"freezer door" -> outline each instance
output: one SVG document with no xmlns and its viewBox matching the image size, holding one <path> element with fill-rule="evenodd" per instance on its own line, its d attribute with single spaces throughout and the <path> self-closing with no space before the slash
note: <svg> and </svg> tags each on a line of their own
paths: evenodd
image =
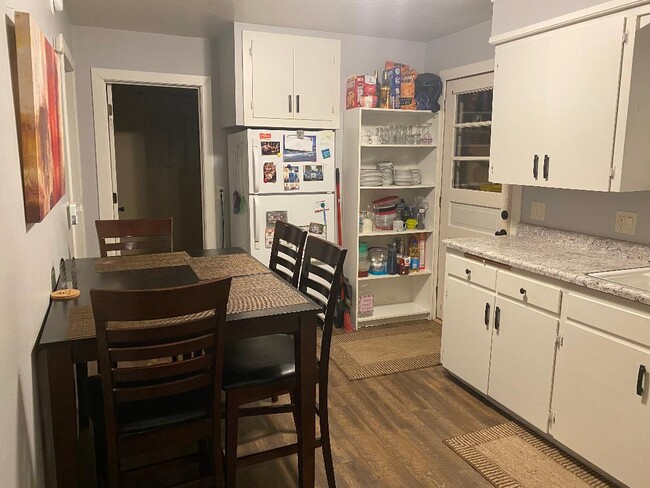
<svg viewBox="0 0 650 488">
<path fill-rule="evenodd" d="M 269 262 L 275 220 L 280 219 L 301 227 L 313 234 L 336 243 L 336 227 L 334 209 L 335 204 L 334 193 L 324 194 L 297 194 L 290 197 L 283 195 L 251 195 L 252 230 L 250 252 L 257 259 L 266 264 Z"/>
<path fill-rule="evenodd" d="M 335 147 L 334 131 L 300 131 L 249 130 L 250 166 L 251 183 L 250 188 L 251 193 L 262 194 L 284 194 L 333 192 L 335 188 L 335 161 L 334 157 Z"/>
</svg>

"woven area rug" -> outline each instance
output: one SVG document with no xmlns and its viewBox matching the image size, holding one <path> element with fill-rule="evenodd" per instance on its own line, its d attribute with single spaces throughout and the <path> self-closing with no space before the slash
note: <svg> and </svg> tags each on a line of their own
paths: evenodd
<svg viewBox="0 0 650 488">
<path fill-rule="evenodd" d="M 475 469 L 496 488 L 559 488 L 616 487 L 612 483 L 527 429 L 514 422 L 509 422 L 443 441 L 458 455 Z"/>
<path fill-rule="evenodd" d="M 440 343 L 441 327 L 432 321 L 415 321 L 375 326 L 360 329 L 351 333 L 332 335 L 331 358 L 343 372 L 349 380 L 355 380 L 435 366 L 440 364 Z"/>
</svg>

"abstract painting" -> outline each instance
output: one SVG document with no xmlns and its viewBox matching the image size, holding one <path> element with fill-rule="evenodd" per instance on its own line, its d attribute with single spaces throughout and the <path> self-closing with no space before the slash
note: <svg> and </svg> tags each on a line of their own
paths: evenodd
<svg viewBox="0 0 650 488">
<path fill-rule="evenodd" d="M 62 197 L 65 191 L 62 145 L 61 116 L 61 103 L 59 79 L 59 60 L 51 44 L 33 21 L 28 13 L 15 12 L 15 23 L 20 119 L 21 152 L 25 208 L 25 218 L 28 223 L 41 222 L 48 213 Z"/>
</svg>

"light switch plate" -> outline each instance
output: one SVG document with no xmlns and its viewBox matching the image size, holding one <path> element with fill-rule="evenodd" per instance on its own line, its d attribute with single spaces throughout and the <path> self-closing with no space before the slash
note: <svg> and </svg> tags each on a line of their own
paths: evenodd
<svg viewBox="0 0 650 488">
<path fill-rule="evenodd" d="M 615 232 L 618 233 L 630 235 L 636 235 L 637 221 L 638 214 L 633 212 L 625 212 L 619 211 L 616 213 L 615 228 Z"/>
<path fill-rule="evenodd" d="M 545 221 L 545 202 L 531 202 L 531 212 L 530 217 L 532 220 Z"/>
</svg>

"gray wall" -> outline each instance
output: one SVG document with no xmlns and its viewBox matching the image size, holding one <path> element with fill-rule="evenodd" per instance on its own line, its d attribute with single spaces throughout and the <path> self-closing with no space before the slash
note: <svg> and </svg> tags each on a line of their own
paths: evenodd
<svg viewBox="0 0 650 488">
<path fill-rule="evenodd" d="M 464 30 L 426 43 L 425 48 L 425 71 L 436 73 L 448 69 L 487 60 L 494 59 L 494 49 L 488 42 L 491 31 L 491 22 L 487 21 Z"/>
<path fill-rule="evenodd" d="M 88 256 L 96 256 L 99 252 L 94 223 L 99 215 L 92 103 L 91 80 L 91 68 L 106 68 L 150 72 L 205 76 L 212 76 L 212 63 L 209 39 L 205 39 L 174 36 L 78 26 L 72 26 L 72 44 L 75 49 L 76 77 L 79 129 L 85 216 L 86 221 Z M 219 148 L 215 148 L 215 164 L 224 166 L 224 160 L 218 160 Z"/>
<path fill-rule="evenodd" d="M 66 214 L 67 193 L 41 223 L 25 225 L 17 119 L 17 88 L 15 84 L 15 49 L 13 19 L 13 9 L 29 13 L 53 46 L 57 34 L 62 33 L 70 43 L 70 28 L 66 13 L 52 14 L 47 0 L 0 0 L 0 10 L 3 14 L 0 42 L 0 181 L 2 192 L 2 204 L 0 208 L 0 221 L 2 225 L 2 238 L 0 242 L 0 308 L 2 315 L 0 322 L 0 428 L 2 440 L 2 452 L 0 456 L 0 486 L 7 488 L 41 486 L 45 485 L 42 469 L 42 443 L 38 399 L 35 389 L 32 351 L 43 319 L 48 307 L 51 288 L 50 271 L 53 266 L 58 271 L 58 259 L 69 256 Z"/>
</svg>

